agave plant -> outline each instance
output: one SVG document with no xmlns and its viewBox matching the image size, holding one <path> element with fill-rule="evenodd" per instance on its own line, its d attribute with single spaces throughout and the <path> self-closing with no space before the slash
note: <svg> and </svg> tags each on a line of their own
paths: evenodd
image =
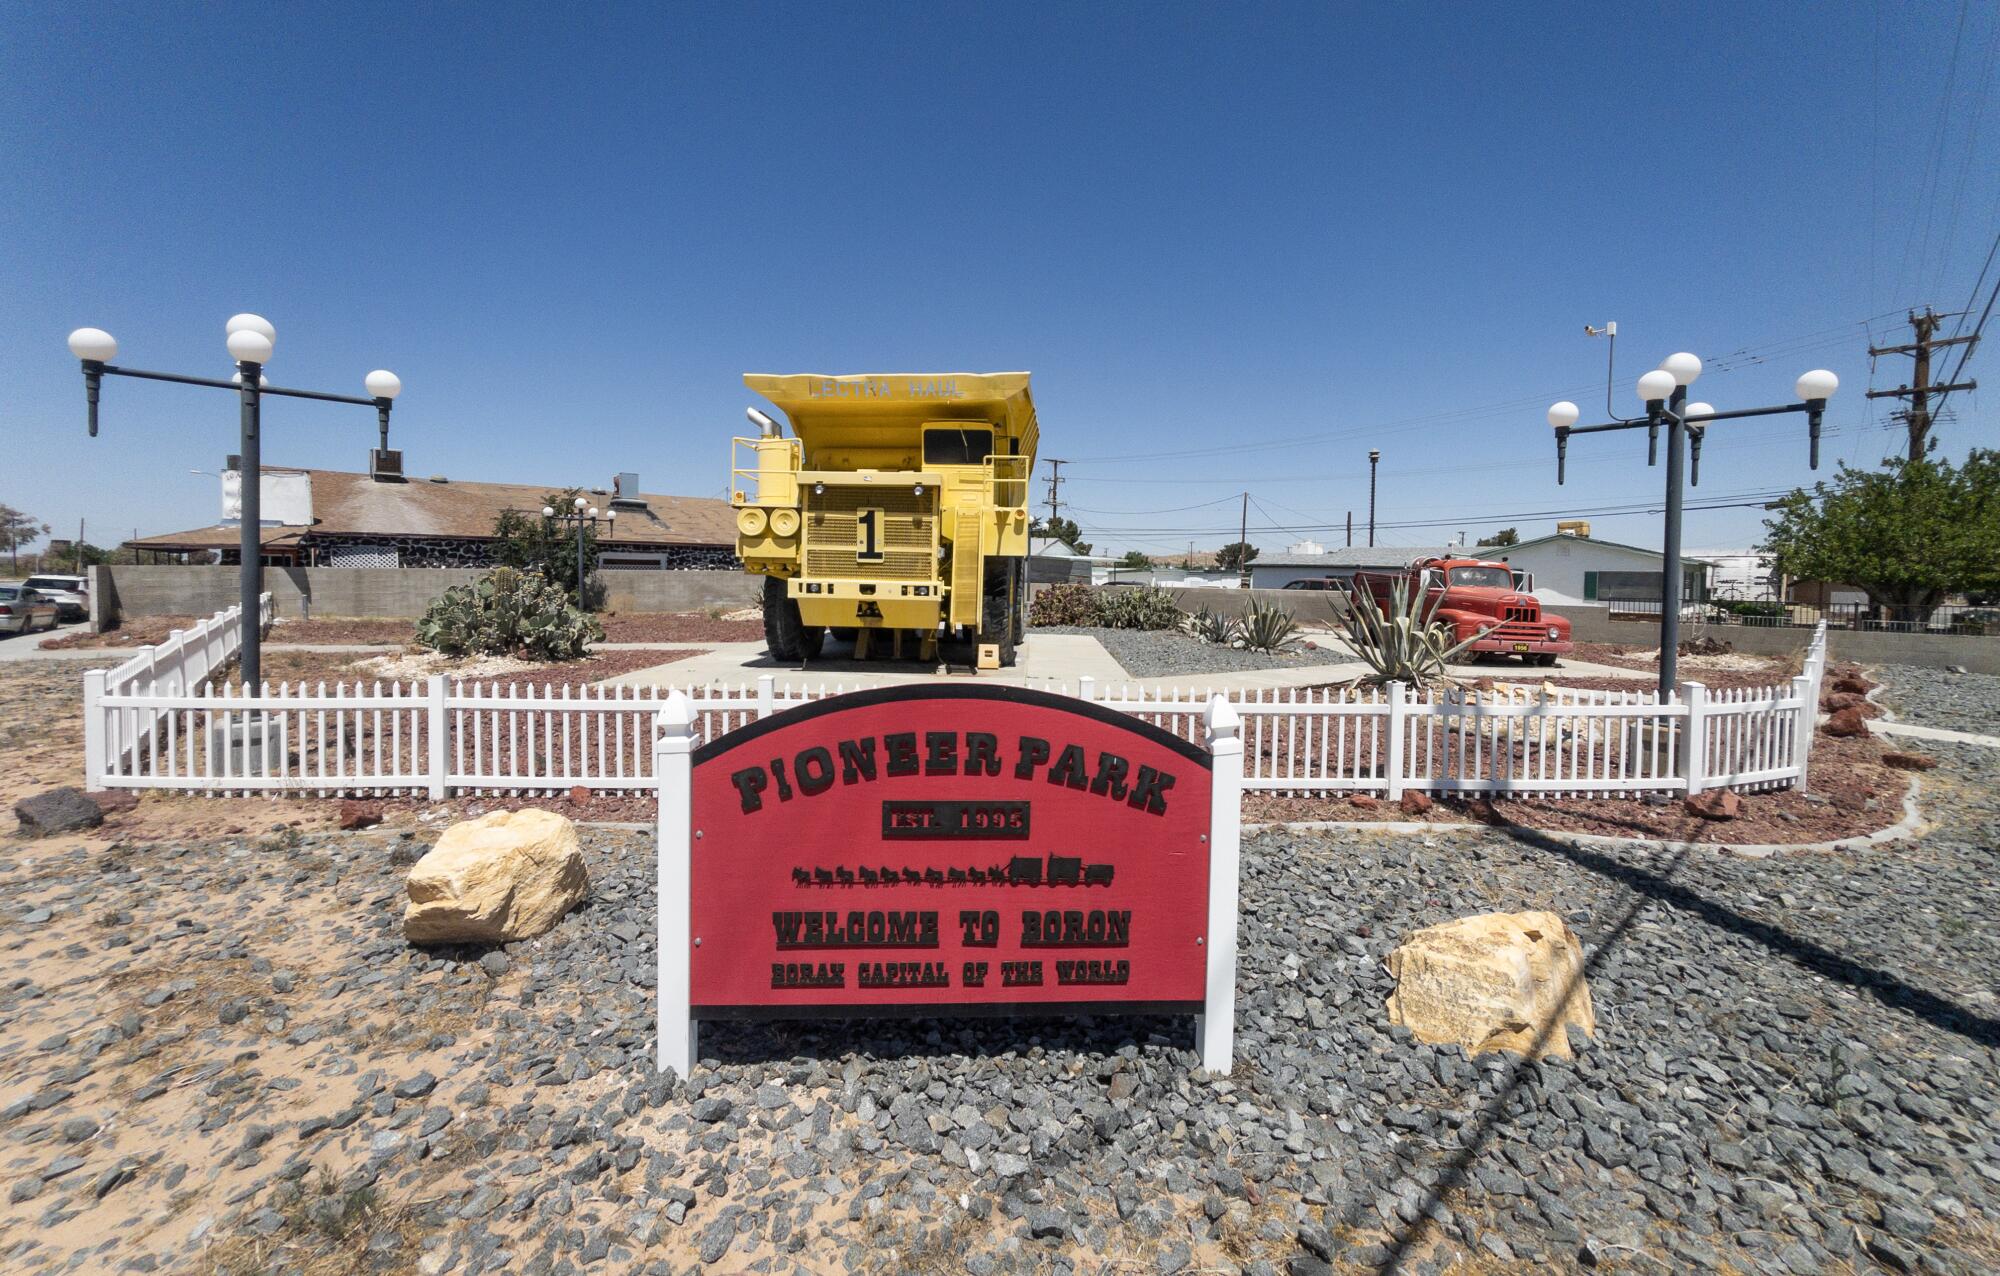
<svg viewBox="0 0 2000 1276">
<path fill-rule="evenodd" d="M 1186 629 L 1190 635 L 1205 643 L 1227 647 L 1235 645 L 1241 635 L 1241 622 L 1234 616 L 1221 612 L 1212 612 L 1203 606 L 1186 621 Z"/>
<path fill-rule="evenodd" d="M 1368 590 L 1356 587 L 1338 617 L 1348 643 L 1372 671 L 1358 681 L 1373 685 L 1399 681 L 1416 687 L 1435 684 L 1456 685 L 1445 666 L 1489 631 L 1484 628 L 1462 642 L 1452 643 L 1450 628 L 1434 620 L 1444 593 L 1433 593 L 1427 601 L 1412 598 L 1406 581 L 1399 580 L 1393 583 L 1389 611 L 1385 613 Z"/>
<path fill-rule="evenodd" d="M 1253 600 L 1246 616 L 1241 623 L 1242 645 L 1249 650 L 1276 654 L 1289 644 L 1297 633 L 1298 627 L 1291 614 L 1275 604 L 1266 605 Z"/>
</svg>

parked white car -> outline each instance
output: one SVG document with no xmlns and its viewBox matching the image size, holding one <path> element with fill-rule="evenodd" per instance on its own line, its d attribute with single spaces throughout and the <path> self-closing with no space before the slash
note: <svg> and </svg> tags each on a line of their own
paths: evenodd
<svg viewBox="0 0 2000 1276">
<path fill-rule="evenodd" d="M 56 605 L 60 619 L 64 621 L 87 620 L 89 613 L 87 578 L 75 575 L 37 574 L 26 579 L 22 584 L 36 591 L 46 600 Z"/>
<path fill-rule="evenodd" d="M 20 583 L 0 583 L 0 633 L 27 634 L 38 628 L 53 630 L 57 625 L 58 608 L 55 604 L 43 598 L 39 592 Z"/>
</svg>

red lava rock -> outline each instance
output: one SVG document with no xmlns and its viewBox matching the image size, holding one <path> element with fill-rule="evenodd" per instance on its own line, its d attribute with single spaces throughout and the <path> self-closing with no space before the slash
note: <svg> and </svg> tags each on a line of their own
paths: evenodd
<svg viewBox="0 0 2000 1276">
<path fill-rule="evenodd" d="M 1356 793 L 1349 798 L 1350 805 L 1358 809 L 1368 810 L 1377 809 L 1380 805 L 1379 800 L 1370 795 Z"/>
<path fill-rule="evenodd" d="M 1828 693 L 1822 697 L 1820 708 L 1830 714 L 1845 709 L 1858 709 L 1867 703 L 1865 697 L 1849 693 Z"/>
<path fill-rule="evenodd" d="M 347 799 L 341 801 L 338 811 L 338 828 L 345 830 L 361 829 L 381 824 L 383 817 L 382 809 L 377 804 Z"/>
<path fill-rule="evenodd" d="M 1935 759 L 1926 755 L 1901 752 L 1891 752 L 1885 754 L 1882 759 L 1883 763 L 1892 768 L 1910 771 L 1928 771 L 1935 768 L 1937 764 Z"/>
<path fill-rule="evenodd" d="M 1867 809 L 1866 804 L 1870 794 L 1845 791 L 1833 793 L 1831 800 L 1833 805 L 1839 809 L 1851 812 L 1861 812 Z"/>
<path fill-rule="evenodd" d="M 1825 733 L 1835 738 L 1866 738 L 1871 734 L 1866 722 L 1857 708 L 1845 708 L 1833 713 L 1824 728 Z"/>
<path fill-rule="evenodd" d="M 1428 812 L 1433 806 L 1432 800 L 1422 792 L 1412 790 L 1406 792 L 1402 797 L 1400 803 L 1401 810 L 1407 815 L 1420 816 Z"/>
<path fill-rule="evenodd" d="M 591 790 L 583 786 L 573 786 L 569 792 L 569 798 L 572 803 L 580 805 L 588 802 L 591 796 Z"/>
<path fill-rule="evenodd" d="M 90 795 L 102 813 L 108 814 L 135 809 L 139 804 L 138 794 L 132 790 L 122 789 L 114 789 Z"/>
<path fill-rule="evenodd" d="M 1857 695 L 1865 695 L 1871 688 L 1868 682 L 1856 675 L 1849 674 L 1838 677 L 1830 684 L 1832 691 Z"/>
<path fill-rule="evenodd" d="M 1741 798 L 1731 790 L 1725 788 L 1707 791 L 1687 797 L 1683 803 L 1689 812 L 1705 819 L 1716 820 L 1729 820 L 1737 817 L 1741 810 Z"/>
</svg>

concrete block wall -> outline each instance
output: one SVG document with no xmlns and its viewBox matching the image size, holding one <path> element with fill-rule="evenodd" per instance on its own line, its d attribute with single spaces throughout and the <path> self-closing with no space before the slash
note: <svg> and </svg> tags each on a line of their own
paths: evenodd
<svg viewBox="0 0 2000 1276">
<path fill-rule="evenodd" d="M 1830 628 L 1827 635 L 1830 660 L 1868 664 L 1901 664 L 1932 668 L 1963 667 L 1974 673 L 2000 674 L 2000 636 L 1919 634 Z M 1571 620 L 1573 637 L 1577 640 L 1657 647 L 1657 620 L 1612 620 L 1604 607 L 1565 606 L 1550 609 Z M 1810 640 L 1810 629 L 1712 624 L 1706 632 L 1742 652 L 1774 656 L 1804 651 Z"/>
<path fill-rule="evenodd" d="M 358 617 L 416 618 L 447 588 L 479 579 L 484 571 L 471 568 L 270 568 L 265 569 L 265 583 L 280 617 Z M 93 613 L 99 629 L 116 623 L 117 616 L 210 615 L 238 600 L 239 574 L 235 566 L 140 566 L 93 567 Z M 736 609 L 761 598 L 761 580 L 736 571 L 608 571 L 602 574 L 610 609 L 619 613 L 682 612 L 718 606 Z"/>
</svg>

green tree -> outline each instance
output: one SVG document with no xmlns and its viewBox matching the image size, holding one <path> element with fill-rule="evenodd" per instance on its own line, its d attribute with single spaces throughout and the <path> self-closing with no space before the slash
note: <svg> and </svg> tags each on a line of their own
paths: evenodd
<svg viewBox="0 0 2000 1276">
<path fill-rule="evenodd" d="M 1240 571 L 1258 556 L 1258 548 L 1246 542 L 1237 542 L 1224 545 L 1217 553 L 1218 566 L 1223 570 Z"/>
<path fill-rule="evenodd" d="M 51 531 L 50 526 L 32 516 L 5 505 L 0 505 L 0 538 L 5 540 L 11 559 L 12 569 L 18 571 L 19 567 L 18 551 L 21 546 L 33 542 Z"/>
<path fill-rule="evenodd" d="M 1079 555 L 1088 556 L 1091 550 L 1091 544 L 1081 540 L 1079 527 L 1074 521 L 1057 517 L 1036 520 L 1031 528 L 1031 538 L 1059 541 Z"/>
<path fill-rule="evenodd" d="M 1505 547 L 1520 544 L 1520 539 L 1516 528 L 1510 527 L 1500 530 L 1491 536 L 1480 538 L 1475 544 L 1480 547 Z"/>
<path fill-rule="evenodd" d="M 1151 557 L 1140 551 L 1133 550 L 1126 552 L 1117 565 L 1120 569 L 1139 570 L 1148 570 L 1152 568 L 1153 564 Z"/>
<path fill-rule="evenodd" d="M 1765 520 L 1766 536 L 1761 549 L 1772 555 L 1775 570 L 1794 577 L 1846 583 L 1865 591 L 1874 607 L 1932 608 L 1953 592 L 1985 593 L 2000 587 L 2000 452 L 1974 448 L 1961 468 L 1936 458 L 1890 458 L 1881 472 L 1842 468 L 1831 482 L 1818 482 L 1810 492 L 1798 488 L 1775 505 L 1776 517 Z"/>
<path fill-rule="evenodd" d="M 526 511 L 504 510 L 496 520 L 494 532 L 498 542 L 495 549 L 495 564 L 535 574 L 548 583 L 561 588 L 576 602 L 579 541 L 575 525 L 542 515 L 540 509 Z M 587 576 L 593 575 L 597 557 L 596 529 L 586 522 L 582 532 L 581 549 Z M 546 495 L 542 506 L 562 511 L 571 511 L 578 488 Z"/>
</svg>

